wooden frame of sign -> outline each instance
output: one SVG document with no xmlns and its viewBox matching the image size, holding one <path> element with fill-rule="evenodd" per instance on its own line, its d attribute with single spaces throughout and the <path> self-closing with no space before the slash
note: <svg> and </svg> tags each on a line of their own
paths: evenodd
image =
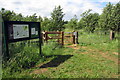
<svg viewBox="0 0 120 80">
<path fill-rule="evenodd" d="M 9 51 L 8 44 L 11 43 L 21 41 L 35 39 L 39 39 L 40 49 L 40 55 L 41 53 L 41 41 L 42 43 L 41 33 L 40 22 L 32 22 L 18 21 L 5 21 L 4 24 L 4 31 L 6 43 L 5 42 L 6 46 L 6 52 L 8 59 L 9 57 Z"/>
</svg>

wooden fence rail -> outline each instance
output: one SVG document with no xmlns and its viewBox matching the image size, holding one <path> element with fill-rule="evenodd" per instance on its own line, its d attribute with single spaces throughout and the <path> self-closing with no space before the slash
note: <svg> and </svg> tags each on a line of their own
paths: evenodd
<svg viewBox="0 0 120 80">
<path fill-rule="evenodd" d="M 57 42 L 62 45 L 64 45 L 64 42 L 65 44 L 68 40 L 68 43 L 77 44 L 78 44 L 78 32 L 61 32 L 55 31 L 57 32 L 53 31 L 55 32 L 50 31 L 52 32 L 42 32 L 42 37 L 44 41 L 44 42 L 48 42 L 48 40 L 53 39 L 57 39 Z M 51 36 L 48 34 L 54 34 L 58 36 Z"/>
</svg>

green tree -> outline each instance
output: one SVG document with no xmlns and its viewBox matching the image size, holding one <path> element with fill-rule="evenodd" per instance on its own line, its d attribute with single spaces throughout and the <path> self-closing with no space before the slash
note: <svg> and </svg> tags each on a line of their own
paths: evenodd
<svg viewBox="0 0 120 80">
<path fill-rule="evenodd" d="M 78 20 L 76 15 L 74 15 L 74 17 L 69 21 L 68 22 L 68 23 L 64 25 L 66 29 L 67 28 L 74 30 L 77 29 Z"/>
<path fill-rule="evenodd" d="M 43 22 L 43 18 L 40 16 L 39 16 L 37 21 L 39 22 Z"/>
<path fill-rule="evenodd" d="M 12 18 L 11 20 L 14 21 L 23 21 L 24 19 L 23 15 L 21 13 L 19 14 L 15 14 Z"/>
<path fill-rule="evenodd" d="M 32 14 L 34 15 L 26 16 L 24 20 L 24 21 L 28 21 L 37 22 L 38 20 L 36 13 Z"/>
<path fill-rule="evenodd" d="M 82 18 L 78 21 L 78 25 L 77 29 L 83 29 L 85 26 L 83 18 Z"/>
<path fill-rule="evenodd" d="M 113 22 L 112 20 L 112 26 L 109 28 L 114 31 L 119 31 L 120 19 L 120 2 L 118 2 L 114 7 L 113 5 L 113 10 L 111 15 L 112 17 Z"/>
<path fill-rule="evenodd" d="M 112 13 L 113 5 L 109 2 L 103 10 L 103 12 L 100 17 L 99 24 L 100 27 L 105 30 L 109 30 L 111 25 L 112 19 L 112 14 L 111 16 Z"/>
<path fill-rule="evenodd" d="M 97 27 L 99 18 L 99 14 L 97 13 L 90 13 L 91 9 L 88 10 L 81 14 L 81 18 L 82 17 L 78 24 L 78 27 L 83 28 L 87 31 L 90 32 L 94 32 L 95 28 Z"/>
<path fill-rule="evenodd" d="M 53 31 L 54 29 L 54 31 L 59 30 L 60 31 L 64 29 L 63 24 L 64 26 L 64 22 L 63 18 L 65 14 L 63 12 L 61 6 L 58 6 L 57 8 L 56 6 L 51 14 L 51 17 L 52 25 L 50 29 L 51 30 Z"/>
<path fill-rule="evenodd" d="M 44 17 L 42 22 L 41 23 L 41 29 L 44 31 L 50 31 L 51 27 L 51 23 L 52 23 L 50 19 L 46 17 Z"/>
<path fill-rule="evenodd" d="M 100 28 L 104 29 L 102 30 L 107 30 L 111 31 L 110 36 L 111 41 L 113 38 L 114 40 L 115 35 L 114 31 L 115 32 L 119 30 L 120 18 L 120 13 L 119 15 L 120 11 L 120 2 L 119 2 L 115 5 L 114 5 L 109 2 L 103 10 L 103 12 L 100 17 L 99 24 Z"/>
<path fill-rule="evenodd" d="M 16 13 L 12 11 L 8 10 L 5 10 L 5 8 L 2 8 L 0 12 L 1 15 L 2 13 L 2 17 L 4 21 L 9 21 L 14 19 L 12 19 L 16 14 Z"/>
</svg>

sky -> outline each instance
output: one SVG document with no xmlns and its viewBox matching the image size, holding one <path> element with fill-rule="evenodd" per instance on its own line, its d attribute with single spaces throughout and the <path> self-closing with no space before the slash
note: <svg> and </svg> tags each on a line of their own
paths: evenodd
<svg viewBox="0 0 120 80">
<path fill-rule="evenodd" d="M 64 20 L 69 20 L 74 17 L 75 14 L 79 20 L 80 16 L 80 14 L 81 14 L 87 10 L 89 9 L 93 9 L 92 10 L 93 13 L 97 12 L 97 13 L 101 14 L 103 9 L 109 1 L 110 2 L 113 4 L 115 4 L 119 2 L 119 0 L 0 0 L 0 9 L 3 8 L 7 9 L 5 10 L 10 10 L 15 12 L 17 13 L 21 13 L 25 16 L 34 14 L 35 13 L 38 15 L 36 16 L 46 17 L 50 18 L 51 14 L 51 13 L 55 7 L 56 6 L 60 5 L 63 9 L 64 15 L 65 13 Z"/>
</svg>

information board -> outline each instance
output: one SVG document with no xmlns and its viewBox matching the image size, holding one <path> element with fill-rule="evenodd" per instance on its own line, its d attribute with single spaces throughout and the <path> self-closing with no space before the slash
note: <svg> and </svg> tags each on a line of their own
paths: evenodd
<svg viewBox="0 0 120 80">
<path fill-rule="evenodd" d="M 8 44 L 11 43 L 21 41 L 34 39 L 38 39 L 39 40 L 40 52 L 41 55 L 41 44 L 42 40 L 40 30 L 40 22 L 31 22 L 17 21 L 5 21 L 4 24 L 4 29 L 5 39 L 6 53 L 8 59 L 9 57 L 9 50 L 8 46 L 9 48 Z"/>
<path fill-rule="evenodd" d="M 13 42 L 27 40 L 33 39 L 40 38 L 41 34 L 40 36 L 40 22 L 29 22 L 15 21 L 6 21 L 5 24 L 5 29 L 6 27 L 5 31 L 6 29 L 6 34 L 8 42 Z"/>
</svg>

